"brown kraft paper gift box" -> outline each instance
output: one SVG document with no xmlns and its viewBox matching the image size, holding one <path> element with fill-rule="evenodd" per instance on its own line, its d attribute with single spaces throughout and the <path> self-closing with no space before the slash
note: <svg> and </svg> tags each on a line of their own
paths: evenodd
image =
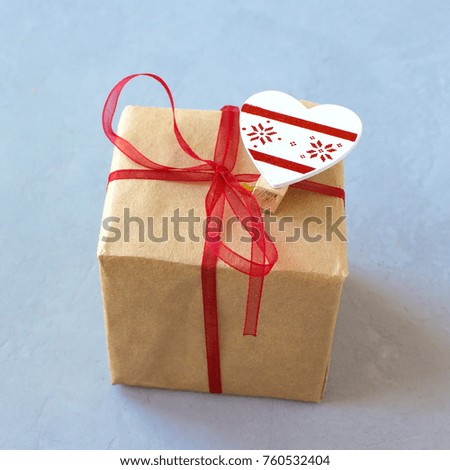
<svg viewBox="0 0 450 470">
<path fill-rule="evenodd" d="M 179 224 L 179 233 L 169 228 L 166 241 L 151 241 L 147 235 L 151 228 L 153 238 L 162 236 L 164 216 L 169 224 L 177 210 L 180 217 L 187 217 L 190 210 L 203 221 L 205 217 L 204 201 L 210 183 L 129 179 L 111 182 L 107 190 L 98 253 L 112 383 L 148 387 L 209 392 L 202 301 L 201 265 L 203 247 L 202 224 L 197 224 L 197 240 L 189 236 L 186 224 Z M 275 238 L 279 257 L 273 269 L 265 278 L 257 336 L 242 336 L 248 281 L 248 276 L 219 261 L 217 269 L 217 287 L 222 385 L 225 394 L 271 397 L 318 402 L 322 398 L 326 383 L 333 335 L 342 287 L 347 274 L 346 242 L 334 234 L 327 236 L 327 211 L 331 213 L 333 223 L 345 214 L 343 199 L 290 188 L 279 209 L 275 218 L 292 217 L 290 226 L 301 227 L 305 219 L 313 217 L 308 241 L 302 236 L 295 242 L 286 241 L 292 230 L 287 233 L 276 223 L 270 224 L 270 235 Z M 179 147 L 174 136 L 170 109 L 129 106 L 121 114 L 118 133 L 154 161 L 171 166 L 193 165 Z M 212 158 L 221 112 L 178 109 L 177 120 L 184 137 L 198 155 Z M 343 188 L 343 166 L 341 162 L 310 180 Z M 257 172 L 241 143 L 233 173 L 253 173 Z M 111 170 L 141 168 L 115 148 Z M 109 241 L 117 235 L 104 227 L 105 218 L 117 217 L 110 225 L 120 230 L 120 239 Z M 145 234 L 140 240 L 140 224 L 135 218 L 143 219 Z M 239 237 L 233 237 L 231 244 L 240 244 Z M 339 228 L 345 236 L 345 224 L 341 222 Z M 237 224 L 232 224 L 232 233 L 238 230 Z"/>
</svg>

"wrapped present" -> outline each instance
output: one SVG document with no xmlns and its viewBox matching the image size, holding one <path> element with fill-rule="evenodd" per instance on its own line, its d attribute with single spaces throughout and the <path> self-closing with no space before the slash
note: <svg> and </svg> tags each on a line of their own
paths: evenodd
<svg viewBox="0 0 450 470">
<path fill-rule="evenodd" d="M 104 110 L 104 128 L 115 147 L 105 202 L 98 251 L 111 375 L 114 384 L 291 399 L 318 402 L 324 393 L 341 291 L 347 272 L 343 191 L 343 165 L 339 163 L 319 175 L 290 187 L 276 215 L 266 221 L 249 190 L 259 176 L 243 148 L 239 133 L 239 108 L 227 106 L 222 111 L 174 110 L 173 101 L 165 82 L 150 74 L 163 85 L 171 98 L 172 109 L 129 106 L 122 112 L 116 136 L 111 125 L 120 91 L 133 76 L 123 80 L 111 92 Z"/>
</svg>

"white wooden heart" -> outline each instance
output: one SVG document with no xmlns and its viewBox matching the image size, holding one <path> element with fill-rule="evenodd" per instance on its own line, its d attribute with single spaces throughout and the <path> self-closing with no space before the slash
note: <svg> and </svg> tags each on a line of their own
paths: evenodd
<svg viewBox="0 0 450 470">
<path fill-rule="evenodd" d="M 279 91 L 264 91 L 251 96 L 242 106 L 240 116 L 241 137 L 245 147 L 257 168 L 273 188 L 284 187 L 315 175 L 329 168 L 344 158 L 356 145 L 362 133 L 362 122 L 352 110 L 336 105 L 319 105 L 309 109 L 304 106 L 294 97 Z"/>
</svg>

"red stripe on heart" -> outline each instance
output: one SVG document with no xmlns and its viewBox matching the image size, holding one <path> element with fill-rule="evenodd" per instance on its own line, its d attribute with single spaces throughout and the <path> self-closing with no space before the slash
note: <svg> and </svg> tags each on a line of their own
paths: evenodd
<svg viewBox="0 0 450 470">
<path fill-rule="evenodd" d="M 249 151 L 251 154 L 254 160 L 260 161 L 266 163 L 279 167 L 294 171 L 299 173 L 304 174 L 308 173 L 316 169 L 316 168 L 290 161 L 277 157 L 272 156 L 267 154 L 250 149 Z"/>
<path fill-rule="evenodd" d="M 358 138 L 357 134 L 336 128 L 294 117 L 248 104 L 244 104 L 241 111 L 247 113 L 263 117 L 268 119 L 272 119 L 298 127 L 319 132 L 325 134 L 354 142 Z"/>
</svg>

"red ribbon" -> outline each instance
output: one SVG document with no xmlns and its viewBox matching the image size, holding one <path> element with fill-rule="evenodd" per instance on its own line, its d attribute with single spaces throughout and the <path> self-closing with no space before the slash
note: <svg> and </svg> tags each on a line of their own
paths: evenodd
<svg viewBox="0 0 450 470">
<path fill-rule="evenodd" d="M 102 118 L 104 132 L 110 141 L 131 160 L 144 168 L 113 171 L 109 176 L 108 183 L 122 179 L 137 179 L 198 182 L 211 182 L 210 187 L 205 199 L 205 209 L 207 221 L 201 270 L 206 347 L 209 387 L 211 393 L 222 393 L 221 379 L 218 320 L 216 289 L 216 268 L 218 259 L 249 277 L 244 331 L 244 335 L 256 335 L 264 278 L 276 263 L 278 254 L 275 246 L 265 231 L 260 208 L 255 198 L 239 183 L 257 181 L 259 174 L 231 174 L 235 164 L 240 140 L 239 121 L 239 108 L 232 106 L 223 106 L 213 160 L 203 158 L 196 154 L 182 136 L 176 121 L 174 99 L 168 86 L 159 76 L 144 73 L 129 76 L 123 79 L 112 89 L 105 103 Z M 149 77 L 160 83 L 168 95 L 172 111 L 174 134 L 182 150 L 200 164 L 183 168 L 166 166 L 154 162 L 145 156 L 129 142 L 116 134 L 112 128 L 112 123 L 121 91 L 128 82 L 139 75 Z M 222 241 L 222 222 L 226 203 L 251 237 L 251 251 L 249 259 L 233 250 Z M 342 189 L 308 181 L 303 181 L 291 187 L 337 197 L 344 198 L 344 193 Z"/>
</svg>

